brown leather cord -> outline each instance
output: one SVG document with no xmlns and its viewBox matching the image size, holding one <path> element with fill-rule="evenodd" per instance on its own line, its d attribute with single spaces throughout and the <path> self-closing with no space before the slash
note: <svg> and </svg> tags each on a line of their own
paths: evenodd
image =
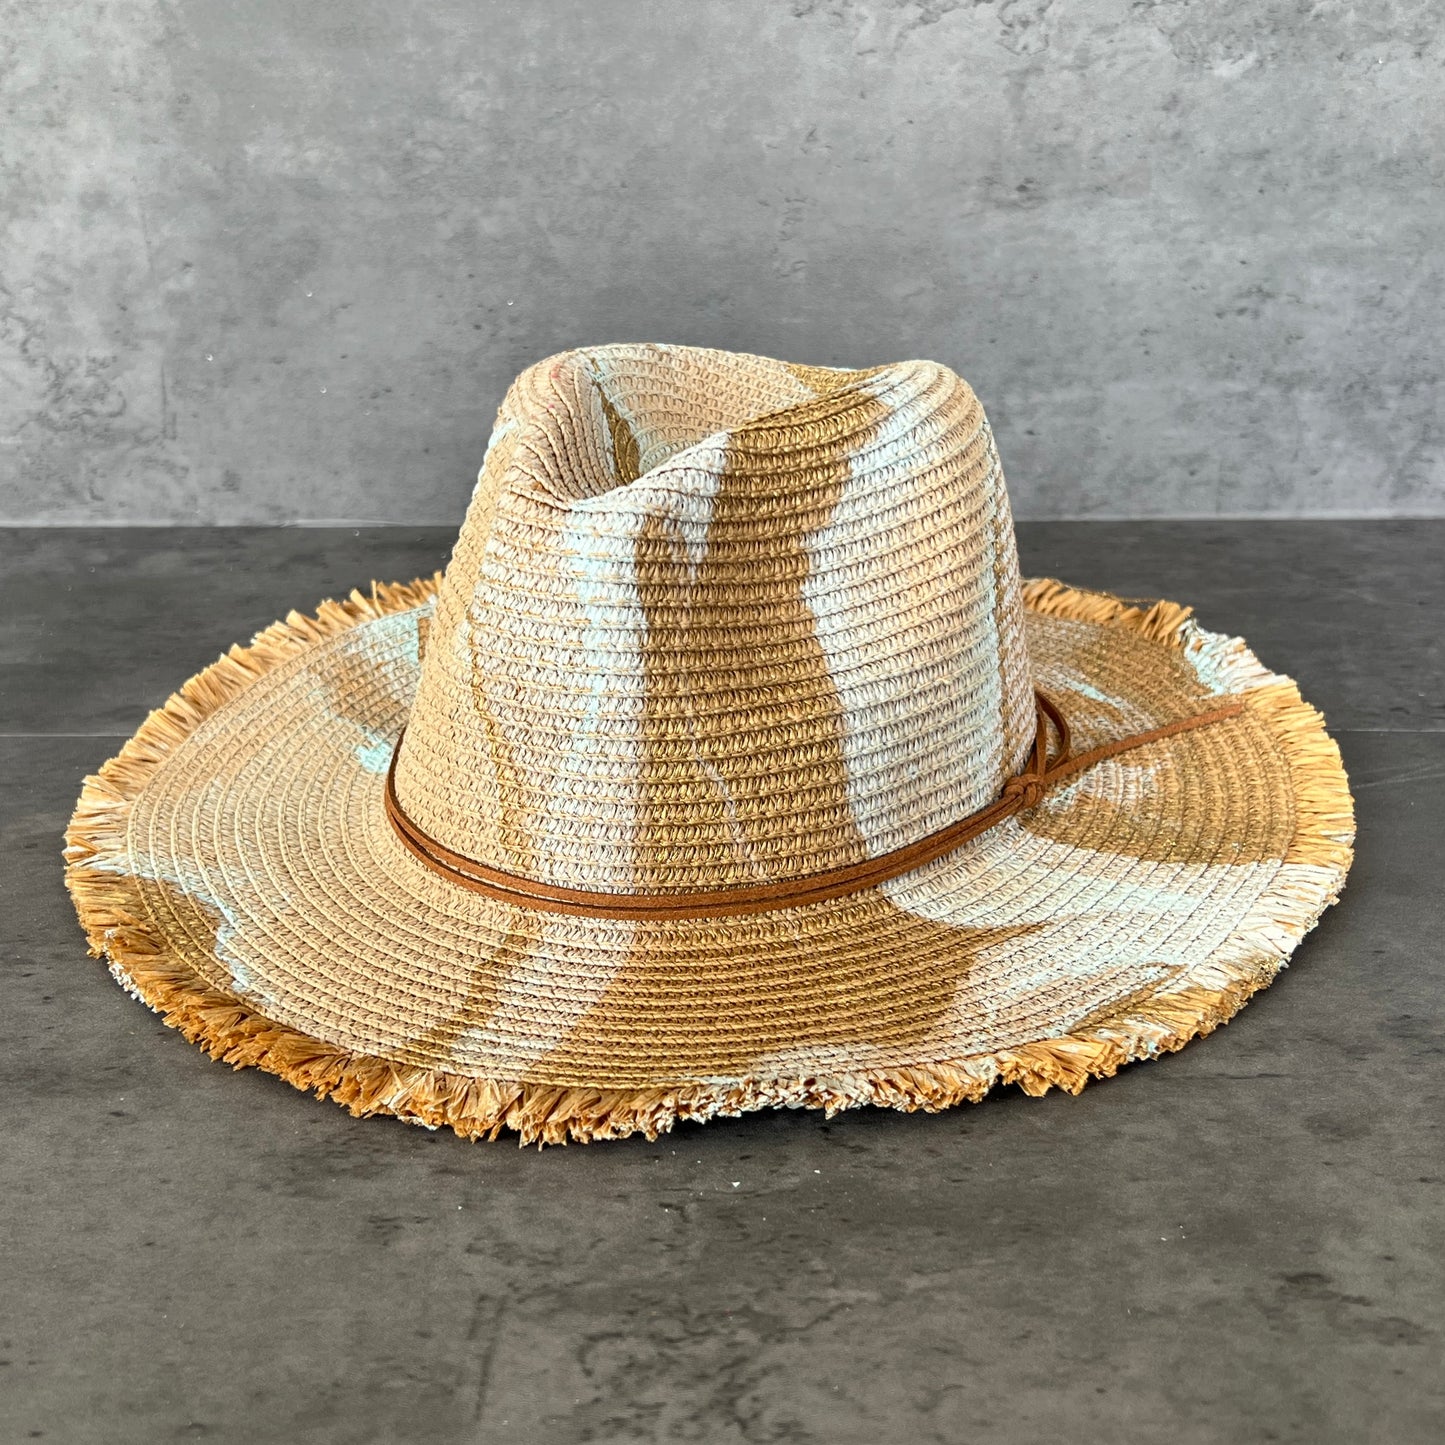
<svg viewBox="0 0 1445 1445">
<path fill-rule="evenodd" d="M 1106 758 L 1240 714 L 1245 704 L 1237 702 L 1101 745 L 1075 756 L 1070 753 L 1070 728 L 1062 713 L 1046 695 L 1036 690 L 1037 725 L 1034 743 L 1025 769 L 1006 782 L 999 797 L 979 810 L 923 838 L 874 858 L 805 876 L 723 888 L 647 894 L 598 892 L 555 885 L 517 875 L 453 852 L 425 834 L 403 811 L 395 792 L 395 771 L 401 738 L 394 749 L 385 784 L 385 811 L 400 840 L 422 863 L 451 882 L 493 898 L 543 911 L 611 918 L 659 920 L 740 915 L 818 903 L 874 887 L 935 860 L 1015 814 L 1036 806 L 1048 788 Z M 1058 750 L 1051 758 L 1048 753 L 1050 723 L 1058 735 Z"/>
</svg>

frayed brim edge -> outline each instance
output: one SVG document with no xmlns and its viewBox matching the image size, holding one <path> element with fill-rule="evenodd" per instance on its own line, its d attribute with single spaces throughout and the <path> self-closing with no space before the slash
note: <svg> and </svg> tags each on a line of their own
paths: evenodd
<svg viewBox="0 0 1445 1445">
<path fill-rule="evenodd" d="M 1226 693 L 1242 696 L 1287 760 L 1293 780 L 1298 824 L 1290 850 L 1269 889 L 1216 954 L 1158 994 L 1074 1033 L 984 1055 L 834 1076 L 716 1081 L 637 1090 L 597 1089 L 481 1079 L 355 1053 L 275 1022 L 204 980 L 169 948 L 126 869 L 129 809 L 153 773 L 204 721 L 274 667 L 328 637 L 384 615 L 415 609 L 435 596 L 441 574 L 323 603 L 313 617 L 293 612 L 187 681 L 96 774 L 87 777 L 65 839 L 66 880 L 93 956 L 106 958 L 115 980 L 213 1058 L 238 1068 L 256 1067 L 361 1116 L 385 1114 L 428 1128 L 449 1127 L 464 1138 L 493 1138 L 514 1129 L 524 1145 L 659 1135 L 681 1120 L 702 1120 L 777 1106 L 837 1111 L 865 1105 L 931 1112 L 982 1099 L 997 1083 L 1015 1084 L 1034 1096 L 1056 1087 L 1076 1095 L 1090 1079 L 1111 1076 L 1125 1064 L 1176 1050 L 1228 1020 L 1285 965 L 1289 954 L 1339 894 L 1352 858 L 1353 805 L 1339 751 L 1318 711 L 1302 700 L 1293 682 L 1265 670 L 1241 640 L 1206 632 L 1193 621 L 1190 608 L 1162 601 L 1147 607 L 1043 578 L 1025 584 L 1024 603 L 1040 615 L 1130 629 L 1159 644 L 1197 655 Z"/>
</svg>

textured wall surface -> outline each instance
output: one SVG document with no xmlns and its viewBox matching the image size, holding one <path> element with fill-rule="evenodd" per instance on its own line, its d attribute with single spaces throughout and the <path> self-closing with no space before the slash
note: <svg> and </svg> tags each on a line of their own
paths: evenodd
<svg viewBox="0 0 1445 1445">
<path fill-rule="evenodd" d="M 568 345 L 661 339 L 852 367 L 921 356 L 947 362 L 971 381 L 993 417 L 1017 513 L 1027 516 L 1445 511 L 1438 384 L 1445 326 L 1442 23 L 1436 0 L 903 0 L 708 0 L 704 3 L 292 0 L 0 0 L 0 522 L 457 521 L 506 383 L 529 362 Z"/>
</svg>

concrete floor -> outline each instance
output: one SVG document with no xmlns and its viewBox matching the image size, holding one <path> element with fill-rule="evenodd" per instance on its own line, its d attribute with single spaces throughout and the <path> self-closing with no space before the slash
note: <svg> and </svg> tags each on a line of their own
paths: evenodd
<svg viewBox="0 0 1445 1445">
<path fill-rule="evenodd" d="M 1192 601 L 1208 627 L 1245 633 L 1268 664 L 1294 674 L 1337 731 L 1358 797 L 1360 842 L 1349 889 L 1276 984 L 1214 1037 L 1070 1097 L 1009 1092 L 942 1115 L 776 1113 L 681 1129 L 666 1138 L 530 1152 L 348 1115 L 256 1072 L 233 1074 L 182 1042 L 88 961 L 60 876 L 59 839 L 81 781 L 177 682 L 270 619 L 357 583 L 429 572 L 446 558 L 447 530 L 44 531 L 0 533 L 0 771 L 8 887 L 3 905 L 4 1243 L 0 1300 L 0 1440 L 106 1445 L 191 1440 L 347 1445 L 697 1441 L 893 1445 L 939 1442 L 1432 1442 L 1445 1438 L 1444 998 L 1439 897 L 1445 805 L 1445 523 L 1024 524 L 1024 568 L 1128 593 Z"/>
</svg>

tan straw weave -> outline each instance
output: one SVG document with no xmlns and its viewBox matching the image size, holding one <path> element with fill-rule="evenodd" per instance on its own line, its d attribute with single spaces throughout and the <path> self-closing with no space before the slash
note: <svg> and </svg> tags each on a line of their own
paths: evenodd
<svg viewBox="0 0 1445 1445">
<path fill-rule="evenodd" d="M 1342 885 L 1351 855 L 1353 808 L 1336 747 L 1292 683 L 1168 602 L 1146 609 L 1050 581 L 1021 583 L 1000 461 L 978 398 L 946 366 L 918 361 L 848 372 L 681 346 L 615 345 L 557 354 L 521 373 L 504 402 L 446 575 L 293 614 L 188 682 L 86 786 L 67 837 L 68 880 L 91 943 L 123 984 L 220 1059 L 266 1069 L 362 1112 L 535 1141 L 612 1137 L 769 1105 L 939 1107 L 982 1096 L 996 1081 L 1070 1089 L 1213 1029 L 1273 976 Z M 384 799 L 394 754 L 395 808 L 442 853 L 548 888 L 635 899 L 731 888 L 795 888 L 797 880 L 883 858 L 995 803 L 1029 761 L 1039 689 L 1060 709 L 1080 751 L 1231 706 L 1235 714 L 1090 764 L 936 861 L 842 896 L 734 916 L 628 917 L 552 912 L 463 887 L 402 844 Z"/>
</svg>

